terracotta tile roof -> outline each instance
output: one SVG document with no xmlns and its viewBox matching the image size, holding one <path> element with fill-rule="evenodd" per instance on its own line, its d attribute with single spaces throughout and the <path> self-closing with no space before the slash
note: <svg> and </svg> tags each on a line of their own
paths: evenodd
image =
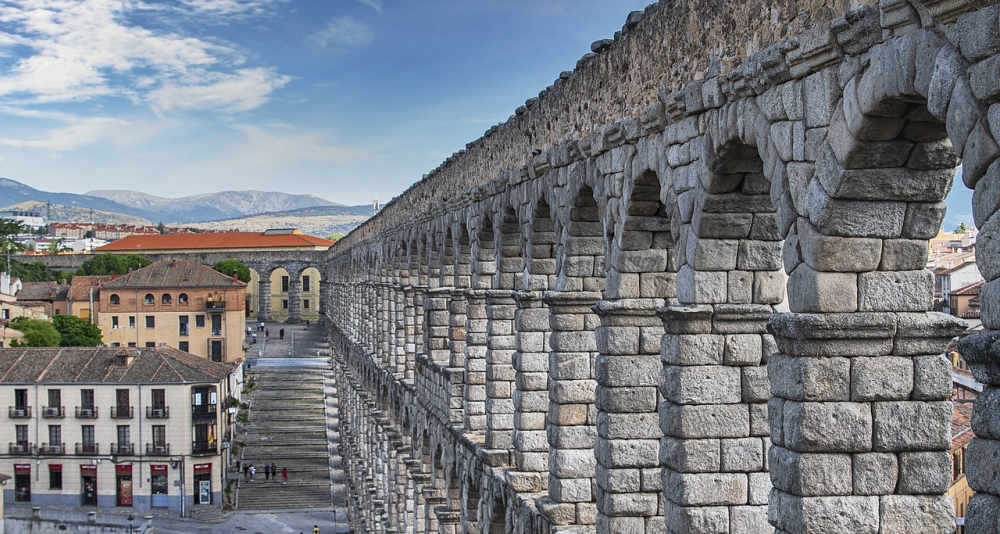
<svg viewBox="0 0 1000 534">
<path fill-rule="evenodd" d="M 128 236 L 96 249 L 96 253 L 119 251 L 160 251 L 198 249 L 255 249 L 278 248 L 327 248 L 335 242 L 299 232 L 277 233 L 225 232 L 221 233 L 142 235 Z"/>
<path fill-rule="evenodd" d="M 934 273 L 936 275 L 949 275 L 959 270 L 967 267 L 976 265 L 976 261 L 968 261 L 952 267 L 941 267 L 935 270 Z"/>
<path fill-rule="evenodd" d="M 59 348 L 0 348 L 0 383 L 11 384 L 55 383 L 62 384 L 80 383 L 84 384 L 191 383 L 218 382 L 225 378 L 238 364 L 213 362 L 170 347 L 143 348 L 101 347 L 96 348 L 74 347 Z M 127 365 L 119 365 L 119 355 L 133 355 L 134 359 Z"/>
<path fill-rule="evenodd" d="M 176 288 L 203 287 L 246 287 L 243 283 L 192 260 L 173 260 L 171 261 L 159 261 L 105 283 L 101 288 L 161 288 L 165 287 Z"/>
<path fill-rule="evenodd" d="M 953 417 L 951 426 L 952 442 L 952 451 L 963 446 L 970 441 L 975 435 L 971 428 L 971 420 L 973 405 L 967 402 L 953 402 Z"/>
<path fill-rule="evenodd" d="M 62 284 L 52 281 L 46 281 L 44 282 L 24 282 L 21 288 L 15 296 L 19 301 L 36 301 L 49 302 L 57 300 L 65 300 L 69 290 L 69 284 Z"/>
<path fill-rule="evenodd" d="M 94 288 L 94 298 L 97 298 L 97 289 L 102 285 L 116 278 L 119 275 L 101 275 L 97 276 L 74 276 L 69 285 L 69 289 L 68 298 L 74 301 L 87 301 L 90 297 L 90 290 Z"/>
<path fill-rule="evenodd" d="M 955 290 L 950 293 L 953 296 L 974 296 L 979 295 L 982 288 L 985 284 L 985 280 L 981 280 L 974 283 Z"/>
</svg>

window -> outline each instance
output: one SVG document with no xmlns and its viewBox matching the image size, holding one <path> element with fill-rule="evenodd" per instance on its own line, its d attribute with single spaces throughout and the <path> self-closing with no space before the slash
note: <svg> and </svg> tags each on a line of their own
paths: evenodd
<svg viewBox="0 0 1000 534">
<path fill-rule="evenodd" d="M 145 347 L 148 348 L 155 348 L 155 342 L 148 341 L 145 343 Z"/>
<path fill-rule="evenodd" d="M 302 290 L 307 292 L 310 291 L 310 278 L 308 275 L 304 275 L 303 277 L 302 275 Z"/>
<path fill-rule="evenodd" d="M 22 446 L 26 448 L 28 444 L 28 425 L 15 425 L 15 431 L 17 444 Z"/>
<path fill-rule="evenodd" d="M 221 340 L 211 340 L 211 360 L 217 362 L 221 362 L 223 357 L 223 351 L 222 349 L 223 345 Z"/>
<path fill-rule="evenodd" d="M 128 389 L 116 389 L 116 404 L 117 410 L 120 414 L 124 415 L 128 413 L 130 406 L 130 397 Z"/>
<path fill-rule="evenodd" d="M 165 431 L 166 427 L 165 425 L 152 425 L 152 439 L 153 445 L 158 447 L 162 447 L 166 445 Z"/>
<path fill-rule="evenodd" d="M 305 299 L 304 301 L 303 299 L 303 309 L 310 309 L 310 301 L 309 299 Z"/>
<path fill-rule="evenodd" d="M 119 295 L 115 294 L 111 294 L 109 300 L 110 305 L 114 306 L 118 306 L 120 303 L 120 299 Z"/>
<path fill-rule="evenodd" d="M 145 316 L 145 327 L 148 328 L 155 328 L 155 316 Z"/>
<path fill-rule="evenodd" d="M 61 429 L 61 425 L 49 425 L 48 428 L 49 445 L 50 449 L 55 449 L 61 446 L 62 440 Z"/>
<path fill-rule="evenodd" d="M 28 389 L 15 389 L 14 393 L 15 395 L 15 410 L 26 410 L 28 406 Z"/>
<path fill-rule="evenodd" d="M 161 409 L 165 407 L 165 389 L 151 389 L 151 396 L 152 404 L 154 409 Z"/>
<path fill-rule="evenodd" d="M 95 429 L 95 425 L 82 425 L 81 428 L 83 452 L 89 452 L 96 453 Z"/>
<path fill-rule="evenodd" d="M 88 410 L 93 410 L 94 406 L 95 398 L 93 389 L 81 389 L 81 408 Z"/>
<path fill-rule="evenodd" d="M 121 347 L 121 343 L 119 342 L 112 342 L 111 345 L 113 347 Z"/>
<path fill-rule="evenodd" d="M 118 446 L 120 451 L 123 449 L 127 449 L 130 443 L 130 425 L 118 425 L 117 428 Z"/>
<path fill-rule="evenodd" d="M 112 316 L 112 329 L 118 329 L 119 327 L 119 317 L 117 316 Z"/>
<path fill-rule="evenodd" d="M 187 352 L 189 352 L 189 342 L 187 341 L 180 341 L 178 346 L 179 350 Z"/>
<path fill-rule="evenodd" d="M 49 465 L 49 489 L 62 489 L 62 465 Z"/>
<path fill-rule="evenodd" d="M 185 315 L 181 315 L 183 316 L 179 316 L 179 336 L 189 336 L 189 317 Z"/>
<path fill-rule="evenodd" d="M 205 326 L 205 316 L 203 315 L 196 315 L 196 327 L 199 328 L 204 328 Z"/>
<path fill-rule="evenodd" d="M 136 327 L 136 317 L 134 316 L 129 316 L 129 328 L 131 329 L 135 329 Z"/>
<path fill-rule="evenodd" d="M 217 336 L 222 335 L 222 316 L 217 314 L 211 316 L 212 322 L 212 335 Z"/>
<path fill-rule="evenodd" d="M 168 305 L 172 303 L 172 299 L 171 295 L 167 294 L 163 294 L 161 297 L 161 304 Z"/>
<path fill-rule="evenodd" d="M 282 276 L 281 279 L 281 292 L 288 292 L 289 290 L 289 277 L 287 276 Z"/>
<path fill-rule="evenodd" d="M 61 389 L 50 389 L 47 391 L 48 403 L 47 407 L 54 408 L 59 408 L 61 405 Z"/>
<path fill-rule="evenodd" d="M 146 294 L 144 298 L 144 304 L 147 305 L 153 305 L 155 301 L 154 296 L 151 294 Z"/>
<path fill-rule="evenodd" d="M 285 299 L 283 300 L 282 301 L 282 308 L 284 309 L 288 309 L 288 301 L 289 300 Z"/>
<path fill-rule="evenodd" d="M 128 342 L 127 346 L 130 347 L 137 347 L 136 342 Z"/>
<path fill-rule="evenodd" d="M 178 304 L 183 305 L 189 304 L 188 303 L 188 295 L 185 293 L 181 293 L 178 297 Z"/>
<path fill-rule="evenodd" d="M 0 310 L 0 319 L 9 320 L 10 318 L 10 309 L 6 309 Z"/>
</svg>

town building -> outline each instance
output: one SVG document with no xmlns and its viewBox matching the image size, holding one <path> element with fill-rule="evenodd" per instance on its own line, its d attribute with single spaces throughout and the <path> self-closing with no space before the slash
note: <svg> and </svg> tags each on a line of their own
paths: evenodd
<svg viewBox="0 0 1000 534">
<path fill-rule="evenodd" d="M 246 284 L 191 260 L 158 261 L 103 284 L 100 288 L 98 303 L 98 325 L 102 330 L 104 342 L 110 346 L 141 347 L 169 346 L 217 362 L 230 362 L 242 359 L 244 354 L 245 302 Z"/>
<path fill-rule="evenodd" d="M 19 290 L 14 294 L 19 304 L 24 305 L 32 304 L 42 306 L 44 313 L 47 317 L 68 313 L 67 297 L 70 289 L 66 281 L 56 282 L 52 281 L 30 282 L 23 282 Z"/>
<path fill-rule="evenodd" d="M 935 285 L 935 299 L 943 313 L 956 315 L 951 296 L 954 291 L 967 287 L 983 280 L 982 275 L 974 259 L 949 267 L 940 267 L 934 271 Z"/>
<path fill-rule="evenodd" d="M 97 249 L 94 253 L 133 254 L 153 255 L 162 254 L 203 254 L 214 253 L 243 261 L 244 256 L 257 252 L 286 252 L 325 251 L 335 242 L 309 235 L 295 229 L 274 229 L 261 232 L 223 232 L 219 233 L 136 235 L 124 238 Z M 321 275 L 317 268 L 310 266 L 297 273 L 292 273 L 281 267 L 264 272 L 250 262 L 244 261 L 252 271 L 246 294 L 247 302 L 245 309 L 248 315 L 259 315 L 259 302 L 265 302 L 270 309 L 266 317 L 270 320 L 283 320 L 301 311 L 301 319 L 319 319 L 320 283 Z M 267 277 L 264 284 L 260 284 L 261 276 Z M 265 292 L 264 299 L 260 298 L 263 287 Z"/>
<path fill-rule="evenodd" d="M 221 506 L 232 426 L 232 412 L 242 392 L 243 368 L 240 363 L 215 363 L 170 347 L 140 348 L 73 348 L 0 348 L 0 406 L 6 404 L 0 428 L 8 443 L 0 452 L 0 472 L 13 474 L 14 481 L 3 487 L 4 500 L 42 506 L 95 506 L 99 508 L 125 507 L 141 511 L 162 507 L 178 514 L 194 505 Z"/>
</svg>

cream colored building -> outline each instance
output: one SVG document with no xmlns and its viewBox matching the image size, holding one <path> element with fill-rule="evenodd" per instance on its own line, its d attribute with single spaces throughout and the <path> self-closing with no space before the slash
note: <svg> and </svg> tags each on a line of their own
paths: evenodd
<svg viewBox="0 0 1000 534">
<path fill-rule="evenodd" d="M 208 268 L 196 261 L 188 260 L 160 261 L 117 278 L 100 286 L 97 324 L 102 330 L 104 342 L 109 346 L 138 347 L 170 346 L 216 362 L 230 362 L 244 358 L 246 284 Z"/>
<path fill-rule="evenodd" d="M 142 511 L 160 507 L 178 514 L 194 505 L 221 506 L 232 417 L 227 408 L 239 398 L 243 383 L 243 365 L 211 362 L 167 346 L 147 349 L 101 347 L 97 348 L 40 348 L 0 349 L 0 409 L 6 408 L 0 416 L 0 433 L 9 438 L 0 453 L 0 472 L 12 474 L 13 480 L 3 487 L 4 500 L 41 506 L 129 508 Z"/>
</svg>

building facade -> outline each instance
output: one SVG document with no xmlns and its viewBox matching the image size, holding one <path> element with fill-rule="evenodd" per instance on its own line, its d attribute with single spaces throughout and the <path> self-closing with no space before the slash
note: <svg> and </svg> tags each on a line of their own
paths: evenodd
<svg viewBox="0 0 1000 534">
<path fill-rule="evenodd" d="M 101 347 L 97 348 L 40 348 L 0 349 L 0 405 L 6 404 L 0 427 L 8 442 L 0 452 L 0 472 L 12 474 L 14 480 L 3 488 L 4 500 L 42 506 L 91 506 L 99 508 L 125 507 L 141 511 L 162 507 L 178 514 L 194 505 L 222 506 L 226 455 L 232 422 L 227 408 L 237 402 L 242 388 L 242 365 L 211 362 L 167 346 L 147 349 Z"/>
<path fill-rule="evenodd" d="M 105 343 L 111 346 L 138 347 L 170 346 L 216 362 L 231 362 L 244 357 L 245 299 L 246 284 L 190 260 L 157 261 L 105 284 L 100 288 L 97 325 L 101 328 Z"/>
</svg>

